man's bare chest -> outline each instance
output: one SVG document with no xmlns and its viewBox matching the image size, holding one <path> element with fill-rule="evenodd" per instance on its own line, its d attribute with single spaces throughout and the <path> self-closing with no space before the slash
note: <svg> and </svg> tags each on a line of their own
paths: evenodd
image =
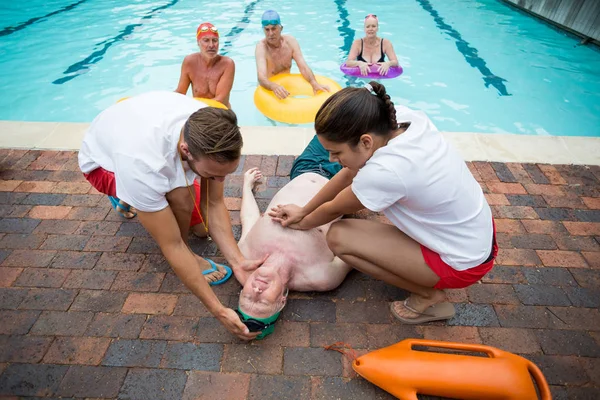
<svg viewBox="0 0 600 400">
<path fill-rule="evenodd" d="M 267 54 L 267 62 L 269 69 L 277 73 L 283 70 L 288 70 L 291 68 L 292 60 L 292 50 L 288 47 L 284 47 L 276 49 L 271 49 Z"/>
<path fill-rule="evenodd" d="M 283 259 L 287 265 L 294 267 L 303 266 L 330 261 L 334 256 L 327 246 L 325 236 L 321 229 L 315 229 L 307 231 L 300 231 L 281 227 L 279 224 L 275 223 L 268 218 L 262 217 L 253 227 L 246 237 L 245 243 L 240 243 L 240 248 L 252 254 L 248 255 L 260 258 L 266 255 L 277 255 Z"/>
</svg>

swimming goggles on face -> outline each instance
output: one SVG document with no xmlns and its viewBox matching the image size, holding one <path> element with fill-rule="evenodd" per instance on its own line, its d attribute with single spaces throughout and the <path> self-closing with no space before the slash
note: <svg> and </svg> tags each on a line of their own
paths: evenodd
<svg viewBox="0 0 600 400">
<path fill-rule="evenodd" d="M 262 320 L 263 321 L 248 316 L 237 310 L 234 310 L 239 317 L 243 324 L 247 326 L 250 332 L 256 332 L 265 331 L 269 328 L 273 326 L 276 322 L 279 316 L 279 313 L 277 313 L 273 316 Z"/>
</svg>

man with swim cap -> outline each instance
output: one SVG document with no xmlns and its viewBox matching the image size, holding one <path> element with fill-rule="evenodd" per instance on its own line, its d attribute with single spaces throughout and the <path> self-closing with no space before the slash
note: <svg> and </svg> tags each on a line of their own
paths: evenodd
<svg viewBox="0 0 600 400">
<path fill-rule="evenodd" d="M 289 96 L 289 92 L 282 86 L 270 81 L 269 78 L 280 73 L 289 73 L 291 69 L 292 60 L 295 61 L 302 75 L 311 85 L 315 94 L 319 91 L 329 91 L 328 87 L 317 82 L 312 71 L 308 66 L 303 56 L 297 41 L 292 35 L 281 35 L 283 27 L 278 13 L 273 10 L 266 10 L 262 16 L 262 26 L 266 37 L 257 44 L 255 53 L 258 78 L 259 84 L 266 89 L 272 91 L 279 99 L 283 99 Z"/>
<path fill-rule="evenodd" d="M 180 79 L 176 91 L 182 94 L 186 94 L 191 82 L 193 97 L 198 97 L 216 100 L 231 108 L 229 101 L 230 93 L 233 85 L 235 70 L 235 65 L 233 59 L 218 54 L 219 46 L 219 31 L 214 25 L 208 22 L 203 22 L 197 29 L 196 38 L 200 51 L 186 56 L 182 64 Z"/>
</svg>

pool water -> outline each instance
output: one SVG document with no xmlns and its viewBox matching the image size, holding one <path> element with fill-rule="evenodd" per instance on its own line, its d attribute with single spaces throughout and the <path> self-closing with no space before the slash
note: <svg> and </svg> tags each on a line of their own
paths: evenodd
<svg viewBox="0 0 600 400">
<path fill-rule="evenodd" d="M 363 37 L 363 18 L 370 13 L 380 16 L 380 36 L 391 40 L 405 73 L 398 78 L 382 81 L 395 102 L 426 111 L 441 130 L 516 134 L 600 136 L 600 51 L 592 46 L 580 46 L 578 40 L 508 6 L 500 0 L 413 0 L 374 2 L 351 0 L 278 0 L 229 1 L 149 0 L 34 0 L 26 2 L 2 2 L 0 8 L 0 120 L 89 122 L 102 110 L 120 98 L 158 89 L 174 90 L 178 84 L 181 62 L 186 55 L 197 50 L 194 31 L 201 21 L 210 21 L 218 27 L 221 35 L 221 52 L 235 59 L 237 71 L 230 101 L 242 125 L 286 125 L 266 119 L 253 105 L 253 94 L 256 87 L 255 45 L 263 36 L 259 20 L 263 10 L 274 8 L 281 14 L 284 31 L 298 38 L 306 61 L 315 73 L 330 77 L 344 86 L 362 86 L 366 81 L 342 75 L 338 66 L 345 61 L 353 39 Z"/>
</svg>

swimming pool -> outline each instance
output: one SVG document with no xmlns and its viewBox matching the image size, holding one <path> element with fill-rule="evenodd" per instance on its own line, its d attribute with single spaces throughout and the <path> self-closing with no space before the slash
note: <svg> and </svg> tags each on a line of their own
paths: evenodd
<svg viewBox="0 0 600 400">
<path fill-rule="evenodd" d="M 315 73 L 330 77 L 344 86 L 358 86 L 364 83 L 361 79 L 345 77 L 339 70 L 354 38 L 363 37 L 362 25 L 365 14 L 378 14 L 380 21 L 380 36 L 391 39 L 405 72 L 400 78 L 384 81 L 394 102 L 427 111 L 440 130 L 518 134 L 600 136 L 600 51 L 590 46 L 579 46 L 577 40 L 509 7 L 499 0 L 410 0 L 366 3 L 358 0 L 277 0 L 214 1 L 170 0 L 44 0 L 34 0 L 14 5 L 4 1 L 0 7 L 0 84 L 3 90 L 0 100 L 0 120 L 88 122 L 99 112 L 120 98 L 156 89 L 174 90 L 177 85 L 182 57 L 197 50 L 194 31 L 201 21 L 210 21 L 220 28 L 221 51 L 236 60 L 236 75 L 230 102 L 242 125 L 283 125 L 269 120 L 257 111 L 252 100 L 256 82 L 254 55 L 255 45 L 263 36 L 259 20 L 263 11 L 272 8 L 280 12 L 284 31 L 297 37 L 309 65 Z"/>
</svg>

